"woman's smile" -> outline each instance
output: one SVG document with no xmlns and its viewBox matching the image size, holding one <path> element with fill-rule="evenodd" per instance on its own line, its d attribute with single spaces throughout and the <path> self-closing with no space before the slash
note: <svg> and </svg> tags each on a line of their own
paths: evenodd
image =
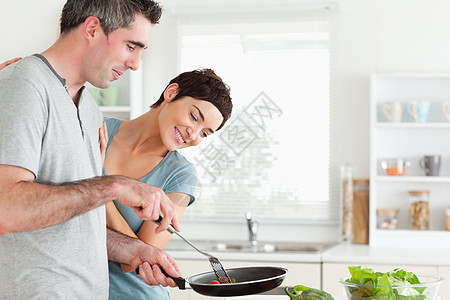
<svg viewBox="0 0 450 300">
<path fill-rule="evenodd" d="M 175 133 L 179 143 L 181 144 L 186 143 L 186 142 L 180 132 L 177 127 L 174 127 Z"/>
</svg>

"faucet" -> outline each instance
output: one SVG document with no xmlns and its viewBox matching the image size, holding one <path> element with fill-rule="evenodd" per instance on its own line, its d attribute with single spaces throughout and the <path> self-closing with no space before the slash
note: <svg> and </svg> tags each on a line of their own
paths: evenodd
<svg viewBox="0 0 450 300">
<path fill-rule="evenodd" d="M 249 232 L 249 239 L 252 246 L 256 246 L 258 242 L 257 241 L 258 223 L 257 221 L 252 220 L 252 214 L 251 212 L 247 212 L 246 214 L 246 218 Z"/>
</svg>

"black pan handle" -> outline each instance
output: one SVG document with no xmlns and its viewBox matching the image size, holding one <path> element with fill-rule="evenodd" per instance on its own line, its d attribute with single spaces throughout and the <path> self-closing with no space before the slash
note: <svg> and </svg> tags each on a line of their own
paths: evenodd
<svg viewBox="0 0 450 300">
<path fill-rule="evenodd" d="M 182 277 L 178 277 L 178 278 L 168 275 L 163 268 L 160 267 L 160 268 L 162 272 L 165 276 L 170 278 L 173 279 L 176 284 L 180 290 L 185 290 L 186 288 L 186 282 L 184 278 Z M 139 268 L 136 268 L 135 273 L 138 274 L 139 274 Z"/>
<path fill-rule="evenodd" d="M 154 222 L 160 225 L 161 222 L 163 218 L 161 217 L 163 216 L 158 216 L 160 217 L 156 220 Z"/>
<path fill-rule="evenodd" d="M 173 224 L 169 224 L 168 228 L 166 230 L 170 233 L 172 234 L 176 232 L 176 231 L 172 225 Z M 156 224 L 160 225 L 163 218 L 161 217 L 163 216 L 159 216 L 159 218 L 153 222 L 157 223 Z"/>
<path fill-rule="evenodd" d="M 164 269 L 160 268 L 163 274 L 167 277 L 169 277 L 174 280 L 174 281 L 180 290 L 185 290 L 186 288 L 186 282 L 184 278 L 182 277 L 180 277 L 176 278 L 171 276 L 166 273 Z"/>
</svg>

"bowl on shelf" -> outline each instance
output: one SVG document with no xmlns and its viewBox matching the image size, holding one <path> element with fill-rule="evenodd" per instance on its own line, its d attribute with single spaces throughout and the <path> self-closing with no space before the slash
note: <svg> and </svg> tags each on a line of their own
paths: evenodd
<svg viewBox="0 0 450 300">
<path fill-rule="evenodd" d="M 394 300 L 406 300 L 410 299 L 435 300 L 439 299 L 438 295 L 442 278 L 436 275 L 416 275 L 421 283 L 419 284 L 387 285 L 388 286 L 378 285 L 376 286 L 372 285 L 352 283 L 345 281 L 351 277 L 342 277 L 339 281 L 343 286 L 348 299 L 351 300 L 385 299 Z"/>
<path fill-rule="evenodd" d="M 402 176 L 406 173 L 405 172 L 407 166 L 410 166 L 410 162 L 405 159 L 401 158 L 392 158 L 394 159 L 389 159 L 381 160 L 380 163 L 382 169 L 385 175 L 394 176 Z"/>
</svg>

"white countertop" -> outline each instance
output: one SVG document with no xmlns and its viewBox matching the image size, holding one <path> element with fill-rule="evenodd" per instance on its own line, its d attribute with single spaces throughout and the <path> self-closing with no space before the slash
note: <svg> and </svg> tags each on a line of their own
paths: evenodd
<svg viewBox="0 0 450 300">
<path fill-rule="evenodd" d="M 319 263 L 323 262 L 332 263 L 361 263 L 359 262 L 378 264 L 402 264 L 431 265 L 450 266 L 450 248 L 407 248 L 375 247 L 367 245 L 346 243 L 342 243 L 332 247 L 321 253 L 317 252 L 285 252 L 263 253 L 259 252 L 255 253 L 250 252 L 228 251 L 213 251 L 210 253 L 221 259 L 227 260 L 244 261 L 290 262 L 297 263 Z M 194 250 L 168 250 L 166 251 L 176 259 L 204 260 L 204 256 Z"/>
<path fill-rule="evenodd" d="M 296 262 L 317 263 L 321 263 L 321 254 L 318 252 L 287 252 L 265 253 L 259 252 L 255 253 L 251 252 L 227 251 L 210 251 L 211 254 L 216 256 L 221 260 L 248 261 L 263 261 L 286 262 Z M 206 258 L 201 254 L 193 250 L 185 250 L 181 251 L 175 250 L 165 250 L 175 259 L 182 259 L 203 260 Z"/>
<path fill-rule="evenodd" d="M 362 264 L 378 264 L 401 265 L 432 266 L 450 266 L 450 248 L 409 248 L 387 247 L 377 247 L 366 245 L 347 243 L 342 243 L 329 248 L 322 252 L 293 252 L 257 253 L 233 251 L 213 251 L 210 253 L 222 260 L 270 262 L 307 263 L 311 263 Z M 196 260 L 205 260 L 204 256 L 194 250 L 170 250 L 169 253 L 175 260 L 179 259 Z M 289 300 L 289 297 L 284 295 L 265 295 L 256 295 L 237 297 L 231 298 L 238 300 Z M 334 300 L 346 300 L 346 298 L 338 295 Z"/>
<path fill-rule="evenodd" d="M 245 296 L 228 298 L 224 298 L 224 300 L 287 300 L 291 299 L 287 296 L 281 295 L 252 295 L 250 296 Z M 347 297 L 343 296 L 334 296 L 332 297 L 336 300 L 347 300 Z M 440 300 L 439 296 L 437 300 Z"/>
<path fill-rule="evenodd" d="M 359 262 L 385 264 L 404 264 L 427 265 L 433 265 L 450 266 L 450 248 L 409 248 L 387 247 L 375 247 L 367 245 L 362 245 L 346 243 L 342 243 L 324 251 L 321 255 L 322 262 L 335 263 L 346 263 Z"/>
<path fill-rule="evenodd" d="M 290 299 L 289 296 L 285 295 L 251 295 L 249 296 L 234 297 L 228 298 L 224 298 L 224 300 L 288 300 Z M 333 296 L 335 300 L 347 300 L 347 298 L 343 296 Z"/>
</svg>

